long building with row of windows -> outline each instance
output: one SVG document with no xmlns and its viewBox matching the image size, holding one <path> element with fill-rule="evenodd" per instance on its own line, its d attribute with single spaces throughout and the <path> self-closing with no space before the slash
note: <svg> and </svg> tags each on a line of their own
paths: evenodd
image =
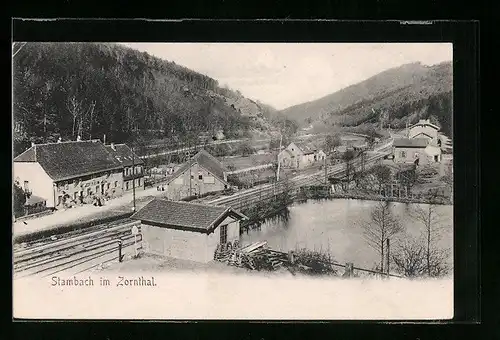
<svg viewBox="0 0 500 340">
<path fill-rule="evenodd" d="M 139 190 L 144 188 L 144 162 L 125 144 L 116 144 L 105 145 L 99 140 L 89 140 L 87 141 L 74 141 L 40 144 L 34 144 L 23 153 L 14 158 L 14 165 L 13 170 L 15 182 L 22 187 L 25 192 L 46 200 L 46 206 L 50 208 L 62 208 L 68 206 L 95 202 L 95 200 L 109 199 L 120 196 L 125 192 L 135 189 Z"/>
</svg>

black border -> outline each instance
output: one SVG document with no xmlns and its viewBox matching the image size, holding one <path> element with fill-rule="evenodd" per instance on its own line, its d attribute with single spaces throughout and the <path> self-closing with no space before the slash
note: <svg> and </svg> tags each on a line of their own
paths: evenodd
<svg viewBox="0 0 500 340">
<path fill-rule="evenodd" d="M 395 20 L 382 22 L 360 21 L 250 20 L 231 21 L 197 20 L 165 21 L 129 20 L 87 20 L 68 20 L 38 21 L 13 20 L 12 35 L 15 41 L 110 41 L 129 42 L 136 41 L 159 42 L 163 41 L 176 42 L 325 42 L 454 42 L 454 153 L 455 181 L 454 185 L 455 259 L 455 322 L 479 321 L 479 231 L 479 118 L 479 71 L 478 64 L 479 38 L 479 21 L 436 21 L 425 24 L 400 22 Z M 346 322 L 334 322 L 352 326 L 361 323 L 379 327 L 371 322 L 352 321 Z M 302 330 L 314 328 L 319 325 L 304 324 Z M 307 337 L 309 333 L 296 333 L 295 336 Z M 262 324 L 252 324 L 252 328 L 262 328 Z M 228 335 L 233 327 L 226 326 Z M 281 324 L 283 329 L 292 325 Z M 72 325 L 74 330 L 81 326 Z M 221 323 L 211 321 L 210 324 Z M 355 327 L 349 327 L 353 332 Z M 436 325 L 428 328 L 435 329 Z"/>
</svg>

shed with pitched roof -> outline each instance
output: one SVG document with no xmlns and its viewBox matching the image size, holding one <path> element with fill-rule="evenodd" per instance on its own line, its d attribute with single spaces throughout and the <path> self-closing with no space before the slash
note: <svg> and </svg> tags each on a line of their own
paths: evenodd
<svg viewBox="0 0 500 340">
<path fill-rule="evenodd" d="M 144 252 L 205 263 L 213 260 L 217 246 L 221 244 L 225 245 L 239 240 L 240 221 L 247 219 L 245 215 L 229 207 L 214 206 L 210 205 L 175 201 L 163 199 L 154 199 L 131 217 L 141 221 L 141 231 Z"/>
</svg>

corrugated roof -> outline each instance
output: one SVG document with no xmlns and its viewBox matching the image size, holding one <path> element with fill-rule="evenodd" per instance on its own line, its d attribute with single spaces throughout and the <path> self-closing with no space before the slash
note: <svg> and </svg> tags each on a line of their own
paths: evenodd
<svg viewBox="0 0 500 340">
<path fill-rule="evenodd" d="M 222 221 L 229 215 L 237 216 L 241 219 L 246 219 L 246 216 L 228 207 L 214 206 L 201 204 L 176 201 L 171 201 L 164 199 L 155 199 L 134 214 L 131 218 L 145 222 L 150 222 L 168 227 L 179 227 L 191 229 L 196 229 L 200 231 L 208 231 L 218 223 Z"/>
<path fill-rule="evenodd" d="M 41 144 L 35 145 L 18 156 L 14 158 L 14 162 L 38 162 L 52 180 L 57 181 L 74 178 L 95 173 L 121 168 L 123 165 L 110 154 L 100 140 L 93 140 L 91 141 L 76 141 L 56 143 Z"/>
<path fill-rule="evenodd" d="M 137 156 L 128 145 L 124 144 L 114 144 L 114 151 L 111 145 L 105 145 L 106 148 L 112 155 L 116 159 L 124 166 L 132 166 L 132 162 L 136 165 L 144 164 L 144 161 Z"/>
<path fill-rule="evenodd" d="M 221 162 L 220 162 L 206 151 L 202 149 L 195 156 L 185 163 L 178 169 L 174 173 L 168 182 L 169 183 L 171 182 L 181 174 L 190 168 L 195 163 L 204 168 L 221 181 L 224 182 L 224 168 Z"/>
<path fill-rule="evenodd" d="M 393 144 L 394 147 L 398 147 L 417 148 L 423 148 L 427 147 L 428 143 L 428 139 L 422 138 L 415 138 L 411 139 L 405 138 L 401 138 L 397 139 L 394 139 Z"/>
</svg>

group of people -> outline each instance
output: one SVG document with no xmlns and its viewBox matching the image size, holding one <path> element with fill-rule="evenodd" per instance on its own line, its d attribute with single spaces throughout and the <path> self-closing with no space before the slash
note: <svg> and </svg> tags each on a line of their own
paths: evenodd
<svg viewBox="0 0 500 340">
<path fill-rule="evenodd" d="M 160 185 L 162 186 L 157 186 L 157 191 L 165 191 L 164 185 Z"/>
</svg>

